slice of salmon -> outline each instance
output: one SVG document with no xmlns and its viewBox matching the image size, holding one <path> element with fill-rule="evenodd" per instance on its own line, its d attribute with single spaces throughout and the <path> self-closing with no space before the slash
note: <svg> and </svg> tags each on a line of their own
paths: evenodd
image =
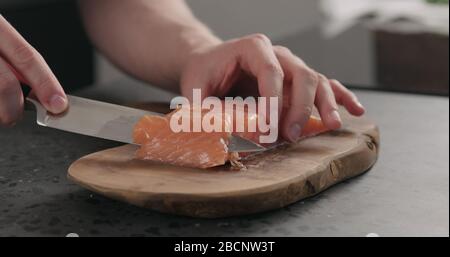
<svg viewBox="0 0 450 257">
<path fill-rule="evenodd" d="M 135 126 L 133 134 L 134 142 L 141 145 L 140 149 L 136 153 L 137 159 L 161 162 L 181 166 L 199 168 L 208 168 L 223 165 L 229 161 L 233 164 L 240 166 L 238 162 L 240 157 L 239 153 L 229 152 L 227 148 L 231 134 L 235 134 L 259 144 L 259 132 L 248 132 L 248 122 L 245 123 L 245 132 L 238 132 L 234 133 L 226 132 L 173 132 L 170 126 L 170 121 L 171 117 L 182 110 L 177 110 L 163 117 L 157 116 L 144 116 Z M 306 126 L 304 127 L 302 137 L 314 136 L 327 130 L 319 118 L 312 116 Z M 233 125 L 235 121 L 231 121 L 225 113 L 223 117 L 222 131 L 235 131 Z M 258 119 L 257 115 L 245 113 L 245 120 Z M 230 130 L 224 130 L 227 126 Z"/>
<path fill-rule="evenodd" d="M 201 132 L 182 132 L 176 133 L 171 130 L 170 125 L 170 115 L 164 117 L 152 116 L 145 116 L 136 124 L 133 135 L 135 143 L 140 144 L 140 148 L 136 153 L 137 158 L 143 160 L 149 160 L 173 164 L 181 166 L 203 168 L 207 168 L 222 165 L 228 161 L 238 159 L 237 153 L 229 153 L 227 146 L 229 142 L 229 133 L 221 132 L 213 132 L 209 133 Z"/>
</svg>

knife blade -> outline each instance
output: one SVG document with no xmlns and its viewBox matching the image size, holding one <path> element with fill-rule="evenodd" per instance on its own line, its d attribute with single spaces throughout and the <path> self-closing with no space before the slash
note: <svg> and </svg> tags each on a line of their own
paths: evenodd
<svg viewBox="0 0 450 257">
<path fill-rule="evenodd" d="M 69 105 L 68 109 L 64 113 L 56 115 L 49 113 L 36 99 L 29 97 L 26 98 L 27 102 L 26 109 L 36 109 L 36 116 L 37 124 L 41 126 L 53 128 L 74 133 L 90 136 L 131 144 L 135 144 L 133 141 L 132 132 L 135 125 L 143 116 L 148 115 L 164 116 L 164 114 L 132 108 L 104 102 L 68 95 L 67 94 Z M 254 152 L 266 150 L 263 146 L 238 136 L 232 136 L 228 148 L 231 152 Z"/>
</svg>

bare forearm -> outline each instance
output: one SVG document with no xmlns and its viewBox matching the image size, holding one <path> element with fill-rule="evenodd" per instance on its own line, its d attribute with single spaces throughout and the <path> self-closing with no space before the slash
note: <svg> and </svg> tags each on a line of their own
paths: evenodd
<svg viewBox="0 0 450 257">
<path fill-rule="evenodd" d="M 217 44 L 222 42 L 216 37 L 201 23 L 193 16 L 183 0 L 134 0 L 130 1 L 116 0 L 80 0 L 80 9 L 88 32 L 96 47 L 108 58 L 123 70 L 138 78 L 173 91 L 179 91 L 179 81 L 181 72 L 190 54 L 199 49 Z"/>
<path fill-rule="evenodd" d="M 192 96 L 193 89 L 200 88 L 203 96 L 226 96 L 231 92 L 245 96 L 258 94 L 263 97 L 274 97 L 279 100 L 277 114 L 281 116 L 281 133 L 285 139 L 294 142 L 300 138 L 314 107 L 318 109 L 325 126 L 330 129 L 341 128 L 342 122 L 338 111 L 338 104 L 344 105 L 348 112 L 356 116 L 364 115 L 365 110 L 355 95 L 338 82 L 312 69 L 300 58 L 285 47 L 273 45 L 269 38 L 262 34 L 255 34 L 222 42 L 210 33 L 206 27 L 193 17 L 183 0 L 79 0 L 87 24 L 87 28 L 94 42 L 103 53 L 124 70 L 141 79 L 182 93 L 186 97 Z"/>
</svg>

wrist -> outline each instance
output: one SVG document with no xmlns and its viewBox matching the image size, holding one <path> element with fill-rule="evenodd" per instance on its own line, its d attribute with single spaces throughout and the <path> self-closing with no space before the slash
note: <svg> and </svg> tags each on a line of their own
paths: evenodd
<svg viewBox="0 0 450 257">
<path fill-rule="evenodd" d="M 179 55 L 180 58 L 178 63 L 179 67 L 178 69 L 180 77 L 183 72 L 186 68 L 190 61 L 190 60 L 203 53 L 208 51 L 208 50 L 217 46 L 223 43 L 221 39 L 216 36 L 205 27 L 202 25 L 200 26 L 202 27 L 186 31 L 182 35 L 183 41 L 186 42 L 185 47 Z"/>
</svg>

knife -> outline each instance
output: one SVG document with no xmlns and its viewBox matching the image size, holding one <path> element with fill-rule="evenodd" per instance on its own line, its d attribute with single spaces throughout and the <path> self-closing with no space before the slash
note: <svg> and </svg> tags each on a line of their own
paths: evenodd
<svg viewBox="0 0 450 257">
<path fill-rule="evenodd" d="M 67 95 L 69 104 L 68 109 L 64 113 L 56 115 L 50 113 L 35 99 L 31 97 L 26 97 L 26 110 L 34 109 L 37 114 L 37 124 L 41 126 L 48 127 L 84 135 L 90 136 L 131 144 L 135 144 L 133 141 L 132 132 L 135 125 L 143 116 L 148 115 L 164 116 L 164 114 L 148 111 L 107 103 L 74 96 Z M 228 147 L 231 152 L 254 152 L 266 150 L 264 147 L 241 137 L 232 135 Z"/>
</svg>

